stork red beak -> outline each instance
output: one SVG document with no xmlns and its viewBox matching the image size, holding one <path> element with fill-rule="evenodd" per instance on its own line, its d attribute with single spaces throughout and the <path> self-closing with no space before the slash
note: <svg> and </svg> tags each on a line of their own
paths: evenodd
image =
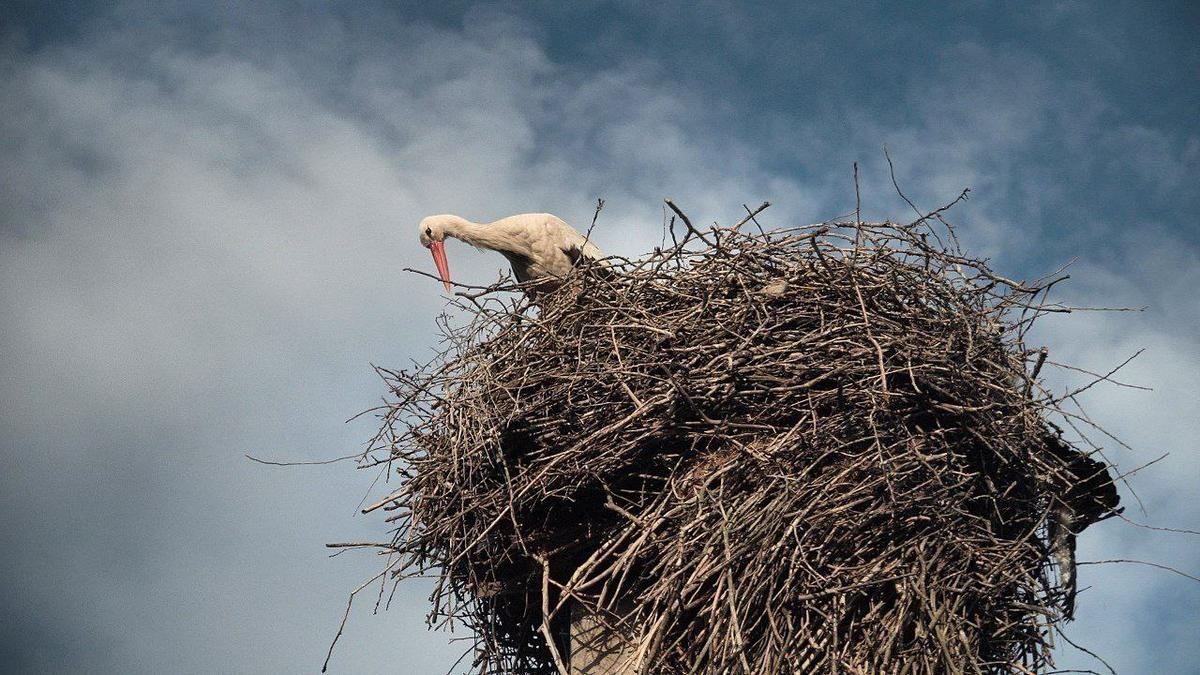
<svg viewBox="0 0 1200 675">
<path fill-rule="evenodd" d="M 452 290 L 450 282 L 450 274 L 443 241 L 432 241 L 429 247 L 440 277 L 448 293 Z"/>
</svg>

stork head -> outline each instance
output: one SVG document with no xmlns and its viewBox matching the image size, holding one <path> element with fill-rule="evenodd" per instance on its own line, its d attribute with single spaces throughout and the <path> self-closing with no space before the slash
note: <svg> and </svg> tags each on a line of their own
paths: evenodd
<svg viewBox="0 0 1200 675">
<path fill-rule="evenodd" d="M 419 239 L 422 245 L 431 252 L 441 280 L 445 286 L 447 292 L 451 292 L 449 269 L 444 246 L 444 242 L 446 235 L 447 218 L 443 216 L 430 216 L 423 219 L 419 225 Z"/>
</svg>

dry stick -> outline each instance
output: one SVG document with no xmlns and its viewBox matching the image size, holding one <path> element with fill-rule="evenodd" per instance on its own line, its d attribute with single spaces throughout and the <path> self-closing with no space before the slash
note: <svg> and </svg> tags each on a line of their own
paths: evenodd
<svg viewBox="0 0 1200 675">
<path fill-rule="evenodd" d="M 1118 675 L 1111 665 L 1104 659 L 1094 652 L 1078 644 L 1070 639 L 1066 635 L 1061 629 L 1056 627 L 1055 633 L 1074 648 L 1087 654 L 1098 661 L 1103 664 L 1111 675 Z"/>
<path fill-rule="evenodd" d="M 548 560 L 541 556 L 534 556 L 542 566 L 541 607 L 542 611 L 541 630 L 555 665 L 561 675 L 570 675 L 557 647 L 555 637 L 550 625 L 551 616 L 549 606 L 550 565 Z"/>
<path fill-rule="evenodd" d="M 923 223 L 932 217 L 936 218 L 946 226 L 948 237 L 953 245 L 957 250 L 957 240 L 951 225 L 941 218 L 941 214 L 950 209 L 960 201 L 966 200 L 971 188 L 964 188 L 956 199 L 942 207 L 926 214 L 922 214 L 920 210 L 903 192 L 899 186 L 895 173 L 895 168 L 886 144 L 882 147 L 888 164 L 891 181 L 896 191 L 918 216 L 918 220 L 912 223 L 913 227 Z"/>
<path fill-rule="evenodd" d="M 709 241 L 704 234 L 694 227 L 689 219 L 670 198 L 664 200 L 665 204 L 682 220 L 691 235 L 696 236 L 708 246 L 714 246 L 713 242 Z"/>
<path fill-rule="evenodd" d="M 585 235 L 584 246 L 591 240 L 591 234 L 597 223 L 599 214 L 603 208 L 605 203 L 602 198 L 597 198 L 597 201 L 592 220 L 590 225 Z"/>
<path fill-rule="evenodd" d="M 1037 379 L 1044 364 L 1048 356 L 1048 349 L 1043 346 L 1038 350 L 1038 357 L 1032 370 L 1026 381 L 1025 390 L 1025 396 L 1027 397 L 1031 395 L 1032 388 Z"/>
<path fill-rule="evenodd" d="M 517 285 L 499 288 L 495 285 L 489 286 L 481 286 L 464 284 L 451 280 L 450 285 L 462 288 L 478 290 L 486 292 L 494 292 L 498 290 L 518 290 Z M 411 273 L 426 277 L 442 283 L 441 277 L 423 271 L 410 268 L 402 268 L 402 271 Z"/>
<path fill-rule="evenodd" d="M 1157 531 L 1194 535 L 1200 535 L 1200 531 L 1179 528 L 1175 528 L 1156 526 L 1152 526 L 1132 520 L 1120 513 L 1113 514 L 1127 523 L 1136 527 Z"/>
<path fill-rule="evenodd" d="M 372 504 L 362 509 L 361 508 L 361 513 L 366 514 L 370 513 L 380 508 L 393 503 L 405 497 L 405 493 L 402 491 L 391 494 Z"/>
<path fill-rule="evenodd" d="M 355 596 L 359 592 L 375 581 L 385 576 L 390 569 L 386 568 L 371 578 L 364 582 L 352 591 L 349 595 L 347 605 L 340 623 L 337 632 L 330 645 L 322 667 L 321 672 L 326 672 L 330 660 L 335 646 L 343 633 L 351 608 Z"/>
<path fill-rule="evenodd" d="M 747 221 L 753 221 L 758 229 L 761 236 L 765 237 L 767 236 L 764 230 L 757 220 L 756 216 L 771 205 L 766 200 L 754 210 L 749 209 L 747 205 L 743 204 L 743 209 L 746 210 L 748 215 L 743 218 L 731 228 L 735 231 L 739 230 Z"/>
<path fill-rule="evenodd" d="M 1149 461 L 1143 463 L 1129 470 L 1120 472 L 1114 479 L 1125 482 L 1127 478 L 1134 475 L 1151 466 L 1155 465 L 1169 457 L 1171 453 L 1163 453 L 1163 454 Z M 1098 519 L 1101 520 L 1120 515 L 1120 511 L 1113 511 Z"/>
<path fill-rule="evenodd" d="M 275 466 L 299 466 L 322 465 L 331 464 L 352 459 L 358 459 L 362 457 L 362 453 L 358 453 L 325 460 L 309 461 L 278 461 L 264 460 L 245 453 L 244 457 L 254 462 L 261 464 Z"/>
<path fill-rule="evenodd" d="M 1195 576 L 1169 566 L 1150 562 L 1132 559 L 1110 559 L 1108 560 L 1086 561 L 1077 563 L 1078 566 L 1108 564 L 1134 564 L 1147 566 L 1168 571 L 1193 581 L 1200 582 L 1200 577 Z"/>
<path fill-rule="evenodd" d="M 917 225 L 922 223 L 931 218 L 937 218 L 941 220 L 940 216 L 958 203 L 967 199 L 970 192 L 970 188 L 963 188 L 959 195 L 952 201 L 922 216 L 911 225 Z"/>
<path fill-rule="evenodd" d="M 1091 382 L 1084 386 L 1068 392 L 1058 399 L 1059 401 L 1074 397 L 1092 387 L 1102 381 L 1110 381 L 1110 377 L 1144 352 L 1146 348 L 1141 348 L 1105 374 L 1097 377 Z"/>
<path fill-rule="evenodd" d="M 862 232 L 861 203 L 861 199 L 858 174 L 858 165 L 856 161 L 853 164 L 853 178 L 855 193 L 856 208 L 855 209 L 855 247 L 856 253 L 860 242 L 860 236 Z"/>
<path fill-rule="evenodd" d="M 913 210 L 919 218 L 918 222 L 925 219 L 920 210 L 902 191 L 898 184 L 895 173 L 895 168 L 886 144 L 882 148 L 889 167 L 889 174 L 895 190 L 902 198 Z"/>
<path fill-rule="evenodd" d="M 649 411 L 659 401 L 653 400 L 648 402 L 620 420 L 599 431 L 593 435 L 597 436 L 617 430 Z M 570 457 L 573 448 L 560 453 L 540 471 L 543 476 L 557 465 Z M 507 512 L 500 512 L 476 538 L 475 543 L 481 540 L 494 529 L 496 525 L 507 517 Z M 515 500 L 524 497 L 526 493 L 537 485 L 537 479 L 529 482 L 514 496 Z M 460 554 L 448 562 L 451 566 L 459 562 L 469 551 L 471 547 L 467 547 Z M 587 442 L 590 438 L 580 440 L 577 446 Z"/>
<path fill-rule="evenodd" d="M 1084 374 L 1094 378 L 1097 378 L 1115 386 L 1143 391 L 1154 391 L 1153 387 L 1143 386 L 1121 381 L 1103 375 L 1083 368 L 1057 362 L 1049 359 L 1047 363 L 1058 368 Z"/>
<path fill-rule="evenodd" d="M 374 548 L 391 548 L 386 545 L 375 542 L 346 542 L 342 543 L 328 543 L 324 545 L 328 548 L 361 548 L 365 547 Z"/>
</svg>

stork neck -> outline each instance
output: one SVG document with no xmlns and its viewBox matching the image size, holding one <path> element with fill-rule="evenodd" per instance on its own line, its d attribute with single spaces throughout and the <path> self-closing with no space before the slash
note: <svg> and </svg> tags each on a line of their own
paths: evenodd
<svg viewBox="0 0 1200 675">
<path fill-rule="evenodd" d="M 488 249 L 502 252 L 510 248 L 502 234 L 493 230 L 489 224 L 477 223 L 458 217 L 447 221 L 444 227 L 446 235 L 460 240 L 475 247 Z"/>
</svg>

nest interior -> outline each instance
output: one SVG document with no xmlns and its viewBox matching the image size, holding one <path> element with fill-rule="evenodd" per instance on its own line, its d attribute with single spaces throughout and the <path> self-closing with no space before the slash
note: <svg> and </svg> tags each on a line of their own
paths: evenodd
<svg viewBox="0 0 1200 675">
<path fill-rule="evenodd" d="M 644 672 L 1029 672 L 1048 668 L 1050 642 L 1065 601 L 1061 580 L 1049 562 L 1055 508 L 1073 517 L 1058 525 L 1073 533 L 1112 510 L 1117 500 L 1105 466 L 1063 440 L 1049 419 L 1062 411 L 1037 380 L 1044 353 L 1027 348 L 1023 337 L 1035 318 L 1054 308 L 1036 300 L 1045 283 L 1026 285 L 1005 279 L 960 251 L 950 231 L 923 219 L 911 224 L 833 223 L 761 233 L 745 227 L 694 229 L 643 259 L 583 265 L 561 289 L 532 300 L 496 289 L 458 295 L 466 321 L 444 325 L 446 351 L 429 363 L 407 370 L 381 370 L 393 392 L 374 449 L 402 478 L 397 490 L 376 505 L 397 528 L 387 544 L 395 575 L 432 574 L 436 579 L 431 623 L 461 622 L 474 631 L 474 667 L 479 672 L 555 673 L 570 660 L 562 637 L 572 612 L 598 617 L 636 648 Z"/>
</svg>

